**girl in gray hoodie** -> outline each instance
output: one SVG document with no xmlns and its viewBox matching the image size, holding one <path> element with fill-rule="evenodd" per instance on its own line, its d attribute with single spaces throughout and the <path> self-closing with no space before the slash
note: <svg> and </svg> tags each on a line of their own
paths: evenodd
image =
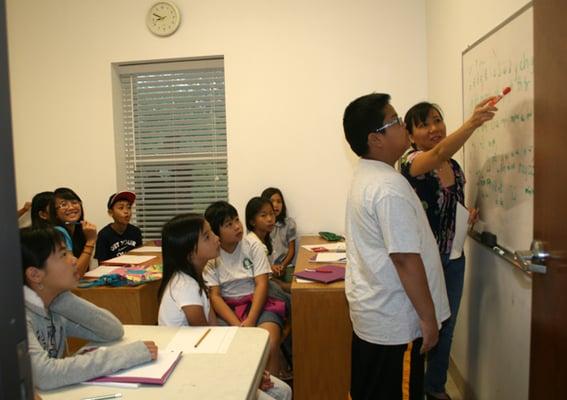
<svg viewBox="0 0 567 400">
<path fill-rule="evenodd" d="M 76 296 L 69 291 L 77 286 L 75 258 L 66 248 L 61 234 L 52 228 L 24 228 L 20 232 L 24 281 L 24 293 L 26 312 L 29 349 L 35 386 L 42 390 L 49 390 L 102 376 L 149 361 L 157 358 L 157 348 L 153 341 L 136 342 L 99 349 L 84 354 L 65 357 L 67 336 L 75 337 L 97 342 L 106 342 L 120 339 L 124 332 L 120 321 L 110 313 Z"/>
</svg>

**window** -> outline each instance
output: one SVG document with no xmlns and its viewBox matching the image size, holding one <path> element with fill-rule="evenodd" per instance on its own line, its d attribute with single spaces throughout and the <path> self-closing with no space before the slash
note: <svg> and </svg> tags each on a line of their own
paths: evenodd
<svg viewBox="0 0 567 400">
<path fill-rule="evenodd" d="M 202 213 L 212 201 L 227 199 L 227 158 L 224 71 L 223 58 L 194 60 L 166 62 L 162 63 L 122 64 L 115 65 L 115 94 L 117 117 L 116 141 L 119 188 L 134 191 L 137 195 L 133 223 L 139 226 L 146 240 L 160 238 L 162 225 L 176 214 L 191 212 Z"/>
</svg>

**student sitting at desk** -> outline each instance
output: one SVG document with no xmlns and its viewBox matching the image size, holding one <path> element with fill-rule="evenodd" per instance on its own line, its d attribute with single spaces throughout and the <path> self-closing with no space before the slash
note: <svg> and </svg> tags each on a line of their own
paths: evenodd
<svg viewBox="0 0 567 400">
<path fill-rule="evenodd" d="M 437 342 L 440 323 L 448 318 L 450 314 L 439 252 L 421 203 L 408 181 L 394 169 L 394 164 L 409 146 L 408 134 L 403 122 L 389 102 L 390 96 L 385 94 L 371 94 L 357 99 L 350 103 L 344 113 L 343 124 L 346 138 L 352 150 L 361 158 L 355 170 L 347 200 L 346 215 L 347 262 L 345 288 L 353 327 L 351 373 L 351 399 L 422 400 L 424 396 L 423 379 L 424 356 Z"/>
<path fill-rule="evenodd" d="M 209 223 L 213 232 L 220 238 L 220 256 L 208 263 L 203 273 L 203 277 L 210 290 L 211 301 L 216 313 L 223 323 L 234 326 L 257 326 L 267 330 L 270 335 L 270 357 L 268 363 L 268 370 L 273 374 L 279 377 L 281 371 L 280 360 L 280 341 L 285 315 L 285 304 L 282 300 L 268 298 L 268 279 L 271 272 L 269 261 L 265 252 L 265 247 L 259 239 L 253 240 L 248 236 L 243 239 L 243 228 L 235 208 L 225 201 L 219 201 L 210 205 L 205 212 L 205 217 Z"/>
<path fill-rule="evenodd" d="M 95 225 L 84 220 L 84 212 L 81 199 L 74 191 L 68 188 L 59 188 L 54 191 L 54 195 L 49 207 L 50 217 L 51 222 L 56 229 L 61 232 L 64 238 L 67 250 L 71 252 L 77 259 L 77 273 L 80 278 L 88 271 L 95 246 L 97 231 Z"/>
<path fill-rule="evenodd" d="M 253 197 L 247 204 L 245 212 L 246 220 L 246 225 L 248 232 L 246 239 L 251 243 L 253 248 L 262 250 L 268 260 L 273 253 L 274 249 L 271 234 L 276 225 L 275 212 L 271 200 L 266 197 Z M 285 317 L 287 323 L 283 330 L 282 335 L 286 335 L 285 331 L 291 329 L 291 295 L 285 289 L 285 282 L 273 277 L 277 275 L 281 276 L 283 270 L 282 265 L 272 265 L 271 268 L 273 273 L 270 277 L 268 285 L 268 297 L 285 302 Z M 280 378 L 287 380 L 292 380 L 292 375 L 291 366 L 292 354 L 291 335 L 287 335 L 281 346 L 282 350 L 286 354 L 287 362 L 291 365 L 287 365 L 283 358 L 278 356 L 280 359 Z M 287 289 L 291 288 L 288 283 Z"/>
<path fill-rule="evenodd" d="M 132 206 L 137 196 L 132 192 L 124 191 L 110 195 L 107 205 L 108 214 L 115 221 L 106 226 L 98 233 L 95 256 L 99 263 L 121 255 L 133 249 L 142 245 L 142 234 L 140 229 L 130 223 L 132 212 Z"/>
<path fill-rule="evenodd" d="M 296 225 L 294 219 L 288 216 L 286 203 L 282 193 L 278 188 L 269 187 L 262 192 L 261 196 L 271 201 L 276 221 L 273 229 L 270 233 L 270 237 L 272 248 L 272 253 L 270 256 L 272 264 L 272 269 L 275 281 L 281 288 L 290 294 L 291 288 L 291 283 L 284 280 L 286 268 L 293 263 L 295 257 Z"/>
<path fill-rule="evenodd" d="M 76 287 L 77 281 L 75 274 L 75 257 L 67 251 L 62 235 L 54 228 L 24 228 L 20 232 L 23 271 L 24 275 L 24 291 L 29 347 L 34 383 L 41 390 L 55 389 L 62 386 L 74 384 L 105 375 L 149 361 L 157 358 L 157 348 L 153 341 L 141 341 L 115 346 L 65 358 L 67 336 L 75 337 L 98 342 L 114 341 L 120 339 L 124 333 L 121 323 L 110 313 L 72 294 L 70 290 Z"/>
<path fill-rule="evenodd" d="M 220 244 L 219 239 L 211 229 L 209 223 L 201 216 L 194 214 L 184 214 L 175 217 L 163 226 L 162 234 L 163 276 L 158 294 L 160 301 L 158 322 L 163 326 L 205 326 L 216 325 L 216 317 L 208 297 L 208 290 L 203 280 L 202 273 L 208 261 L 216 258 L 219 254 Z M 291 390 L 288 385 L 274 377 L 264 374 L 261 387 L 266 393 L 259 393 L 259 399 L 270 399 L 287 400 L 291 399 Z"/>
<path fill-rule="evenodd" d="M 246 239 L 251 243 L 253 248 L 262 250 L 269 262 L 269 258 L 273 253 L 274 249 L 271 237 L 271 233 L 275 226 L 275 214 L 272 203 L 267 197 L 253 197 L 247 204 L 245 213 L 246 217 L 246 225 L 248 232 Z M 291 315 L 291 295 L 285 291 L 285 289 L 275 282 L 280 280 L 273 279 L 273 275 L 277 274 L 280 275 L 282 265 L 277 266 L 271 265 L 273 274 L 269 282 L 269 296 L 279 299 L 285 302 L 286 306 L 286 320 Z"/>
</svg>

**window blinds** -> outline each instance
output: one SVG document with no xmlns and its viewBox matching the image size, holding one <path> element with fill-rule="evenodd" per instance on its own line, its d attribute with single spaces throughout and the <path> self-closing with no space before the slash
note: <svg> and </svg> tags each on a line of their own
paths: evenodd
<svg viewBox="0 0 567 400">
<path fill-rule="evenodd" d="M 137 73 L 136 66 L 130 65 L 120 71 L 122 128 L 121 135 L 123 168 L 119 168 L 124 175 L 120 181 L 126 182 L 127 189 L 134 191 L 137 195 L 134 217 L 134 223 L 140 227 L 146 239 L 159 238 L 163 224 L 177 214 L 189 212 L 202 213 L 211 202 L 227 198 L 227 164 L 224 71 L 221 60 L 177 62 L 171 65 L 173 70 L 167 70 L 168 64 L 155 65 L 152 72 L 152 65 L 144 64 Z"/>
</svg>

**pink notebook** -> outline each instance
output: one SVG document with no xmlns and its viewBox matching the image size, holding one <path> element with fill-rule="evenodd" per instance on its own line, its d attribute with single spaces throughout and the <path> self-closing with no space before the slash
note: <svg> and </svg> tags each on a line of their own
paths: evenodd
<svg viewBox="0 0 567 400">
<path fill-rule="evenodd" d="M 158 351 L 158 358 L 157 360 L 110 375 L 97 378 L 90 380 L 90 382 L 108 382 L 131 383 L 138 383 L 158 385 L 163 385 L 171 374 L 181 357 L 182 351 Z"/>
<path fill-rule="evenodd" d="M 345 268 L 341 266 L 333 265 L 324 265 L 312 269 L 314 270 L 307 269 L 303 271 L 295 273 L 295 276 L 304 279 L 325 283 L 330 283 L 343 280 L 345 279 Z"/>
</svg>

